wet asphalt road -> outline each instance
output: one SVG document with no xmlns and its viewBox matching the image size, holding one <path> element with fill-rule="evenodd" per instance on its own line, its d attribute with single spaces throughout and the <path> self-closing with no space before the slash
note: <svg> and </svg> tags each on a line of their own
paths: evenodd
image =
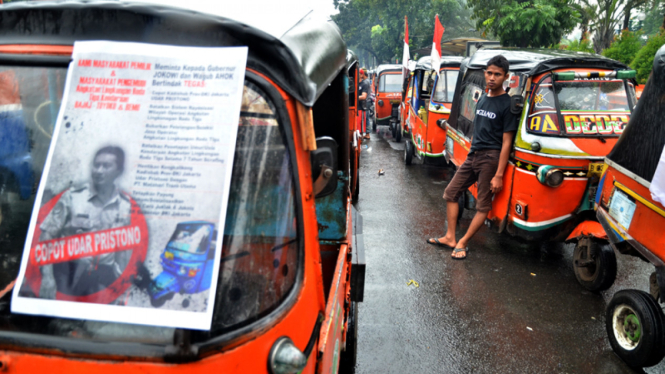
<svg viewBox="0 0 665 374">
<path fill-rule="evenodd" d="M 367 270 L 364 302 L 359 305 L 358 360 L 355 373 L 665 373 L 665 362 L 640 372 L 626 366 L 612 351 L 605 333 L 605 305 L 616 291 L 628 288 L 648 290 L 648 276 L 654 269 L 642 261 L 625 256 L 618 256 L 618 278 L 611 290 L 598 294 L 587 292 L 576 281 L 572 267 L 573 246 L 556 243 L 527 243 L 483 228 L 472 240 L 468 257 L 464 262 L 450 259 L 450 251 L 444 251 L 426 243 L 427 238 L 442 235 L 445 231 L 445 205 L 442 194 L 453 173 L 451 168 L 423 164 L 417 159 L 408 168 L 403 161 L 404 140 L 395 144 L 386 127 L 379 127 L 381 133 L 373 135 L 361 155 L 359 211 L 363 214 Z M 474 212 L 465 211 L 458 228 L 458 239 L 466 231 Z M 410 279 L 417 281 L 420 286 L 407 285 Z M 379 169 L 384 169 L 386 175 L 378 176 Z"/>
</svg>

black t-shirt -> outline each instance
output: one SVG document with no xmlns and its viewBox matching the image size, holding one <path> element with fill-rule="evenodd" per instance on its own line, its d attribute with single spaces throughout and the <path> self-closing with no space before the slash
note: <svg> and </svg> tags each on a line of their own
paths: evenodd
<svg viewBox="0 0 665 374">
<path fill-rule="evenodd" d="M 367 93 L 367 97 L 369 97 L 370 91 L 370 85 L 369 81 L 366 79 L 361 81 L 359 85 L 358 96 L 362 96 L 363 93 Z M 365 105 L 366 100 L 359 100 L 359 107 L 358 105 L 359 110 L 366 110 L 366 103 Z"/>
<path fill-rule="evenodd" d="M 511 113 L 510 108 L 510 97 L 507 93 L 499 96 L 490 97 L 485 94 L 479 99 L 476 108 L 476 113 L 474 121 L 474 132 L 470 152 L 488 149 L 493 149 L 500 150 L 502 146 L 503 133 L 517 131 L 517 116 Z"/>
</svg>

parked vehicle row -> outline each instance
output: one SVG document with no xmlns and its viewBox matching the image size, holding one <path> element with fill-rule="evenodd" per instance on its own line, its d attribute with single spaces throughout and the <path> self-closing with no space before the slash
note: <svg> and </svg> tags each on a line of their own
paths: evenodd
<svg viewBox="0 0 665 374">
<path fill-rule="evenodd" d="M 635 72 L 622 63 L 596 55 L 546 50 L 512 50 L 482 49 L 466 60 L 445 59 L 438 74 L 431 69 L 429 57 L 421 58 L 402 83 L 406 89 L 401 104 L 400 122 L 392 137 L 398 142 L 402 133 L 407 137 L 403 161 L 409 166 L 414 158 L 443 157 L 456 168 L 463 163 L 470 151 L 476 104 L 485 91 L 484 70 L 489 59 L 501 53 L 510 62 L 510 76 L 503 85 L 511 99 L 511 111 L 520 118 L 508 166 L 504 175 L 504 189 L 495 195 L 487 223 L 494 231 L 529 240 L 563 241 L 575 243 L 573 266 L 577 280 L 586 289 L 596 292 L 608 289 L 614 282 L 617 272 L 615 252 L 637 256 L 654 264 L 656 269 L 650 280 L 651 294 L 632 290 L 618 292 L 608 306 L 606 322 L 612 347 L 630 366 L 639 367 L 656 365 L 665 355 L 665 316 L 657 302 L 665 298 L 665 253 L 661 249 L 665 235 L 652 228 L 665 225 L 665 207 L 649 192 L 665 141 L 664 128 L 656 119 L 665 116 L 665 107 L 658 101 L 665 86 L 665 68 L 657 63 L 665 56 L 665 48 L 658 52 L 652 76 L 639 101 L 636 92 Z M 474 184 L 460 200 L 460 207 L 474 209 L 476 189 Z"/>
</svg>

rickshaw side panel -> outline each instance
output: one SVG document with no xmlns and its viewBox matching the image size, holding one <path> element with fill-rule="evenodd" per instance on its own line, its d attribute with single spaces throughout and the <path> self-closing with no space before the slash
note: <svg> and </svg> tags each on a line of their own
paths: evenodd
<svg viewBox="0 0 665 374">
<path fill-rule="evenodd" d="M 345 342 L 343 335 L 345 324 L 345 303 L 348 292 L 348 278 L 349 264 L 347 261 L 347 256 L 349 249 L 348 244 L 342 244 L 339 248 L 339 252 L 337 260 L 330 290 L 328 294 L 327 303 L 325 310 L 324 319 L 320 332 L 318 348 L 318 368 L 317 373 L 325 374 L 330 373 L 334 374 L 338 372 L 340 354 Z"/>
<path fill-rule="evenodd" d="M 638 242 L 663 261 L 665 262 L 665 236 L 662 235 L 662 231 L 652 229 L 655 227 L 663 227 L 665 224 L 665 207 L 652 199 L 649 189 L 629 176 L 622 173 L 612 166 L 609 166 L 605 174 L 599 201 L 601 205 L 599 208 L 607 212 L 611 201 L 611 197 L 614 191 L 618 190 L 629 196 L 630 199 L 634 201 L 636 205 L 633 217 L 629 227 L 627 229 L 621 226 L 617 221 L 610 217 L 613 221 L 614 229 L 618 229 L 620 234 L 627 233 L 630 237 Z"/>
</svg>

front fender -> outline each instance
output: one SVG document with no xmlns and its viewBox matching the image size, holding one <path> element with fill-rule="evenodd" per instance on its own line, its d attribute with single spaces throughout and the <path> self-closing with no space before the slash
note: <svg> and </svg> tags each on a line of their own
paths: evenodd
<svg viewBox="0 0 665 374">
<path fill-rule="evenodd" d="M 575 228 L 567 238 L 565 241 L 566 243 L 576 241 L 580 238 L 585 236 L 589 236 L 604 240 L 608 240 L 607 234 L 602 226 L 599 222 L 595 221 L 583 221 Z"/>
</svg>

